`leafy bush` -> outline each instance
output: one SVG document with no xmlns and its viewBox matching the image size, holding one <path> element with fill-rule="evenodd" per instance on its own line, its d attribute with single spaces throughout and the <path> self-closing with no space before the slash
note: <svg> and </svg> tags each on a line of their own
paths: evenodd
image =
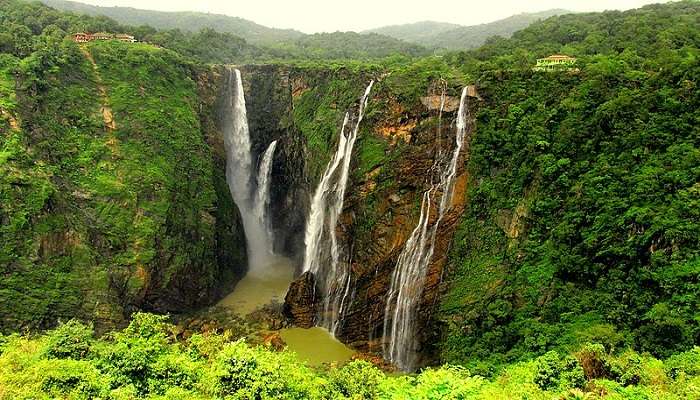
<svg viewBox="0 0 700 400">
<path fill-rule="evenodd" d="M 700 347 L 695 346 L 692 350 L 674 355 L 665 362 L 665 370 L 670 378 L 675 379 L 683 375 L 693 377 L 700 376 Z"/>
<path fill-rule="evenodd" d="M 602 345 L 587 345 L 575 354 L 582 362 L 570 355 L 552 351 L 536 359 L 502 366 L 501 371 L 489 379 L 474 375 L 463 367 L 450 365 L 426 369 L 415 375 L 387 376 L 366 361 L 354 361 L 344 366 L 312 369 L 286 351 L 277 353 L 261 347 L 251 347 L 241 340 L 233 342 L 225 335 L 195 335 L 185 342 L 178 342 L 169 337 L 171 328 L 164 317 L 137 313 L 131 326 L 101 338 L 93 338 L 89 326 L 71 321 L 43 335 L 31 338 L 16 335 L 5 337 L 0 359 L 0 400 L 21 399 L 89 399 L 132 400 L 136 399 L 203 400 L 226 399 L 371 400 L 438 399 L 442 400 L 487 399 L 590 399 L 606 392 L 612 398 L 696 398 L 700 374 L 697 367 L 700 353 L 697 349 L 675 356 L 665 363 L 649 356 L 640 355 L 630 350 L 617 355 L 605 353 Z M 592 377 L 586 380 L 583 365 Z M 73 356 L 78 355 L 82 359 L 64 358 Z"/>
<path fill-rule="evenodd" d="M 94 338 L 94 332 L 92 326 L 84 324 L 76 320 L 71 320 L 46 334 L 46 352 L 48 357 L 59 358 L 70 358 L 78 360 L 88 357 Z"/>
<path fill-rule="evenodd" d="M 378 388 L 379 384 L 384 378 L 383 373 L 371 364 L 365 361 L 354 361 L 338 369 L 331 370 L 329 374 L 329 379 L 332 385 L 335 386 L 336 390 L 348 399 L 375 399 L 378 395 Z"/>
<path fill-rule="evenodd" d="M 562 357 L 555 351 L 551 351 L 537 359 L 537 370 L 534 381 L 538 386 L 544 390 L 563 390 L 575 388 L 582 388 L 585 382 L 584 371 L 577 359 L 571 356 Z"/>
</svg>

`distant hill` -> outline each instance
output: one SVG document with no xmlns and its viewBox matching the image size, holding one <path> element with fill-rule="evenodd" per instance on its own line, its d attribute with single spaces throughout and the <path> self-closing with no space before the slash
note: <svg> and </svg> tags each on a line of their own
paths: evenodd
<svg viewBox="0 0 700 400">
<path fill-rule="evenodd" d="M 435 36 L 456 29 L 465 27 L 461 25 L 449 23 L 430 21 L 423 21 L 409 24 L 392 25 L 365 31 L 362 33 L 376 33 L 407 41 L 424 45 L 430 45 L 434 40 Z"/>
<path fill-rule="evenodd" d="M 500 20 L 484 24 L 472 26 L 465 26 L 429 21 L 411 24 L 388 26 L 367 31 L 386 35 L 432 48 L 442 48 L 452 50 L 462 50 L 475 48 L 484 44 L 489 37 L 496 36 L 509 37 L 515 32 L 525 28 L 535 22 L 557 15 L 567 14 L 571 12 L 563 9 L 553 9 L 535 13 L 522 13 Z"/>
<path fill-rule="evenodd" d="M 299 58 L 311 58 L 342 59 L 349 58 L 362 59 L 381 58 L 396 54 L 412 56 L 423 56 L 429 54 L 430 50 L 423 46 L 394 38 L 389 36 L 374 33 L 362 34 L 354 32 L 336 32 L 332 33 L 321 33 L 305 36 L 285 45 L 288 51 Z"/>
<path fill-rule="evenodd" d="M 93 16 L 105 16 L 125 25 L 134 26 L 148 26 L 165 31 L 157 33 L 153 32 L 141 35 L 150 41 L 169 47 L 187 55 L 211 62 L 224 62 L 234 55 L 238 57 L 246 57 L 259 60 L 301 58 L 326 59 L 337 59 L 348 58 L 361 59 L 380 58 L 395 54 L 418 56 L 429 54 L 429 50 L 420 45 L 388 36 L 374 33 L 362 34 L 354 32 L 339 32 L 308 35 L 298 31 L 271 28 L 240 18 L 223 15 L 194 12 L 167 12 L 137 9 L 125 7 L 100 7 L 67 0 L 40 0 L 45 4 L 55 9 Z M 167 31 L 177 29 L 194 35 L 181 38 L 177 32 Z M 243 43 L 238 38 L 244 39 Z"/>
<path fill-rule="evenodd" d="M 194 12 L 167 12 L 137 9 L 126 7 L 107 7 L 95 6 L 67 0 L 40 0 L 45 4 L 58 10 L 69 11 L 95 16 L 106 16 L 115 20 L 120 23 L 133 26 L 148 25 L 158 29 L 179 29 L 183 31 L 196 32 L 205 28 L 210 28 L 218 32 L 229 33 L 242 37 L 249 43 L 257 45 L 270 45 L 303 37 L 304 33 L 290 29 L 277 29 L 264 26 L 245 19 L 225 15 Z"/>
</svg>

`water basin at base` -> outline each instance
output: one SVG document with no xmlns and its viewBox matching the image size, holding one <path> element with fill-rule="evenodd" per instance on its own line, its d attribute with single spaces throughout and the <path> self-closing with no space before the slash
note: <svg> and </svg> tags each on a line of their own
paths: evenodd
<svg viewBox="0 0 700 400">
<path fill-rule="evenodd" d="M 289 350 L 296 353 L 299 360 L 306 361 L 309 365 L 316 366 L 333 362 L 342 363 L 349 361 L 351 357 L 355 352 L 332 336 L 326 329 L 319 327 L 309 328 L 311 329 L 296 328 L 282 329 L 279 334 L 286 343 Z"/>
<path fill-rule="evenodd" d="M 232 292 L 218 303 L 218 307 L 224 307 L 229 308 L 244 316 L 269 303 L 273 300 L 282 303 L 286 294 L 288 288 L 294 277 L 294 266 L 290 259 L 279 257 L 262 269 L 248 273 L 236 286 L 233 292 Z"/>
<path fill-rule="evenodd" d="M 219 302 L 217 306 L 229 308 L 244 316 L 273 301 L 282 302 L 291 282 L 294 278 L 294 266 L 290 259 L 279 257 L 262 268 L 256 268 L 249 273 L 239 282 L 231 293 Z M 306 361 L 309 365 L 316 366 L 332 362 L 343 363 L 349 360 L 355 352 L 336 339 L 325 328 L 315 327 L 310 329 L 294 328 L 280 330 L 280 335 L 287 345 L 289 350 L 295 352 L 300 360 Z"/>
</svg>

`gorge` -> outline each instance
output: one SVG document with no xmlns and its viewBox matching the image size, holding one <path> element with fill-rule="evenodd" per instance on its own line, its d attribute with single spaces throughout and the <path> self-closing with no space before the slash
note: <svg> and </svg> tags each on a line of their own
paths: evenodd
<svg viewBox="0 0 700 400">
<path fill-rule="evenodd" d="M 471 122 L 467 120 L 470 113 L 468 99 L 479 97 L 476 88 L 471 86 L 461 89 L 457 98 L 446 95 L 444 85 L 433 86 L 429 99 L 439 98 L 438 107 L 419 105 L 415 119 L 428 118 L 437 122 L 437 126 L 428 128 L 420 142 L 414 142 L 409 138 L 379 136 L 380 143 L 388 143 L 385 151 L 415 148 L 404 155 L 406 164 L 421 161 L 411 178 L 437 176 L 439 182 L 433 185 L 428 178 L 404 194 L 403 199 L 393 200 L 393 207 L 385 211 L 410 220 L 416 217 L 411 206 L 418 196 L 425 199 L 413 234 L 395 231 L 388 247 L 374 247 L 377 253 L 368 255 L 362 248 L 354 246 L 353 240 L 368 239 L 386 229 L 389 220 L 363 236 L 349 235 L 362 220 L 352 222 L 352 210 L 343 205 L 346 197 L 352 202 L 358 192 L 366 196 L 372 192 L 377 173 L 383 168 L 388 173 L 392 165 L 373 165 L 365 178 L 350 173 L 358 167 L 357 154 L 352 151 L 359 136 L 361 146 L 376 135 L 382 120 L 391 114 L 374 107 L 374 118 L 364 132 L 365 138 L 360 133 L 367 108 L 372 109 L 370 99 L 373 85 L 386 88 L 383 80 L 369 82 L 357 103 L 347 96 L 347 109 L 356 109 L 344 113 L 340 129 L 326 147 L 329 159 L 319 178 L 314 178 L 308 164 L 319 163 L 308 153 L 309 137 L 299 133 L 294 125 L 285 127 L 277 136 L 269 136 L 269 131 L 251 129 L 250 138 L 264 152 L 257 181 L 264 182 L 283 196 L 307 197 L 308 211 L 297 207 L 299 221 L 305 221 L 304 245 L 282 254 L 299 262 L 297 269 L 302 276 L 293 283 L 285 301 L 285 309 L 295 325 L 306 328 L 316 325 L 323 327 L 336 337 L 358 349 L 371 352 L 385 350 L 385 356 L 401 369 L 412 370 L 417 361 L 408 357 L 420 349 L 425 337 L 417 334 L 432 316 L 430 301 L 438 295 L 445 258 L 439 257 L 433 260 L 432 253 L 436 245 L 444 253 L 454 230 L 454 223 L 464 209 L 465 175 L 457 162 L 465 158 L 464 145 Z M 229 109 L 232 114 L 239 113 L 233 120 L 245 115 L 252 119 L 265 118 L 267 126 L 281 124 L 290 113 L 298 112 L 304 98 L 323 97 L 324 93 L 303 93 L 305 84 L 316 72 L 266 66 L 242 66 L 240 90 L 254 104 L 260 99 L 280 98 L 271 116 L 269 105 L 261 110 L 255 108 L 241 111 L 234 106 Z M 290 159 L 307 161 L 307 167 L 285 177 L 298 184 L 286 186 L 279 176 L 271 175 L 268 182 L 264 170 L 270 172 L 272 152 L 279 141 L 300 144 L 298 154 L 291 154 Z M 270 202 L 266 212 L 264 201 L 256 200 L 255 215 L 278 213 L 280 203 Z M 299 234 L 272 223 L 272 230 L 284 237 Z M 450 121 L 448 130 L 442 127 L 443 114 L 456 117 Z M 358 314 L 373 314 L 372 320 L 354 321 Z M 223 98 L 230 95 L 228 78 L 224 78 Z M 359 322 L 366 324 L 363 329 L 348 328 L 344 325 Z M 395 185 L 415 185 L 397 176 Z M 431 211 L 430 201 L 439 197 L 439 207 Z M 235 102 L 224 100 L 222 104 L 246 104 L 245 98 Z M 317 179 L 316 189 L 298 182 L 312 182 Z M 227 77 L 231 68 L 220 68 Z M 386 277 L 374 279 L 380 270 Z M 280 166 L 288 172 L 294 167 Z M 424 195 L 419 188 L 427 184 Z M 255 160 L 256 154 L 245 156 Z M 249 254 L 254 251 L 249 242 Z M 416 315 L 421 304 L 421 316 Z"/>
<path fill-rule="evenodd" d="M 698 25 L 700 5 L 687 0 L 633 10 L 554 16 L 473 50 L 422 55 L 361 56 L 364 46 L 353 47 L 346 58 L 326 59 L 310 41 L 331 41 L 334 49 L 381 41 L 344 33 L 304 36 L 306 59 L 268 59 L 286 52 L 274 47 L 260 48 L 215 31 L 191 33 L 122 26 L 110 20 L 56 11 L 34 2 L 0 1 L 0 398 L 205 399 L 247 398 L 362 399 L 538 399 L 697 398 L 700 333 L 699 304 L 700 195 Z M 73 41 L 73 32 L 140 32 L 154 42 Z M 568 65 L 540 70 L 537 61 L 561 53 Z"/>
</svg>

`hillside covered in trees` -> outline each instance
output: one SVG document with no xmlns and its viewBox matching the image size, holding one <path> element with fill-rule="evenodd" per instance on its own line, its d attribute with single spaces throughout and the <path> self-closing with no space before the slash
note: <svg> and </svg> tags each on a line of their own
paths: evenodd
<svg viewBox="0 0 700 400">
<path fill-rule="evenodd" d="M 568 14 L 568 10 L 558 9 L 554 9 L 533 13 L 523 13 L 493 22 L 472 26 L 464 26 L 452 24 L 427 21 L 410 24 L 389 26 L 373 29 L 366 32 L 378 33 L 430 48 L 457 50 L 467 50 L 476 48 L 484 44 L 487 39 L 496 36 L 504 38 L 508 38 L 514 33 L 527 27 L 536 22 L 557 15 Z"/>
<path fill-rule="evenodd" d="M 426 57 L 424 48 L 382 36 L 344 33 L 303 36 L 286 45 L 265 47 L 208 27 L 196 32 L 125 26 L 111 19 L 58 11 L 37 3 L 0 0 L 0 398 L 216 399 L 220 398 L 417 399 L 700 399 L 700 59 L 700 2 L 689 0 L 631 10 L 556 16 L 537 22 L 507 38 L 492 38 L 479 48 Z M 420 200 L 411 198 L 431 176 L 413 176 L 433 152 L 430 141 L 448 129 L 430 100 L 446 94 L 445 109 L 465 85 L 472 85 L 473 134 L 467 138 L 468 155 L 461 160 L 464 211 L 455 217 L 455 236 L 445 239 L 444 270 L 434 287 L 421 334 L 422 370 L 397 376 L 370 351 L 346 365 L 309 366 L 251 333 L 258 321 L 239 322 L 246 329 L 193 330 L 180 324 L 184 317 L 218 301 L 239 278 L 230 266 L 245 264 L 246 252 L 240 213 L 226 189 L 224 146 L 216 131 L 215 86 L 223 67 L 211 64 L 254 62 L 244 87 L 261 89 L 259 96 L 248 94 L 251 130 L 288 132 L 277 138 L 286 148 L 278 172 L 298 171 L 305 180 L 317 180 L 332 153 L 345 110 L 353 107 L 370 79 L 377 80 L 352 163 L 347 201 L 340 223 L 353 237 L 352 260 L 369 260 L 382 243 L 373 234 L 391 231 L 384 221 L 406 208 L 407 220 L 420 213 Z M 149 43 L 130 44 L 113 41 L 78 44 L 68 38 L 77 31 L 129 32 Z M 533 71 L 536 59 L 558 53 L 577 57 L 575 68 L 549 73 Z M 351 305 L 376 302 L 383 293 L 372 286 Z M 281 112 L 279 126 L 255 119 Z M 276 90 L 276 79 L 290 85 Z M 305 154 L 304 164 L 291 155 Z"/>
</svg>

